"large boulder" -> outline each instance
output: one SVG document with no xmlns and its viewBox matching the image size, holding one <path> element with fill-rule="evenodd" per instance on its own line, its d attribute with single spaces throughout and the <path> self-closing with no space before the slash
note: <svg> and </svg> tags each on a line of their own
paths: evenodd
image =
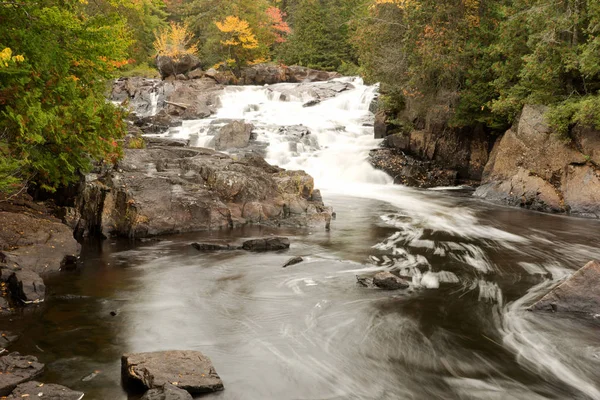
<svg viewBox="0 0 600 400">
<path fill-rule="evenodd" d="M 84 232 L 91 236 L 105 236 L 145 237 L 166 234 L 238 227 L 248 223 L 281 226 L 326 226 L 331 219 L 331 210 L 323 206 L 322 202 L 311 200 L 314 184 L 312 177 L 301 171 L 286 171 L 268 164 L 261 157 L 249 156 L 236 159 L 213 150 L 197 148 L 151 147 L 146 149 L 127 149 L 116 170 L 98 175 L 89 175 L 76 200 L 76 214 L 80 218 L 75 224 L 77 232 Z"/>
<path fill-rule="evenodd" d="M 592 157 L 598 157 L 600 150 L 600 143 L 589 129 L 576 128 L 572 142 L 568 143 L 558 137 L 550 128 L 545 119 L 546 107 L 540 106 L 525 106 L 517 124 L 507 131 L 495 145 L 484 171 L 482 185 L 476 192 L 476 196 L 499 203 L 548 212 L 557 212 L 586 217 L 600 218 L 600 170 Z"/>
<path fill-rule="evenodd" d="M 79 400 L 84 397 L 84 393 L 72 390 L 64 386 L 55 384 L 46 384 L 35 381 L 31 381 L 25 383 L 19 384 L 10 395 L 5 399 L 10 400 L 21 400 L 25 398 L 31 399 L 40 398 L 44 400 Z"/>
<path fill-rule="evenodd" d="M 200 62 L 199 58 L 190 54 L 186 54 L 179 57 L 161 56 L 156 56 L 156 65 L 163 79 L 172 76 L 176 76 L 180 74 L 186 74 L 199 66 Z"/>
<path fill-rule="evenodd" d="M 596 261 L 591 261 L 572 275 L 565 281 L 553 289 L 529 308 L 533 311 L 543 311 L 590 314 L 595 315 L 600 314 L 600 263 Z"/>
<path fill-rule="evenodd" d="M 197 351 L 160 351 L 147 353 L 128 354 L 122 355 L 122 364 L 123 378 L 126 383 L 140 385 L 147 389 L 162 388 L 167 384 L 174 385 L 193 394 L 207 393 L 223 390 L 223 383 L 209 358 Z"/>
<path fill-rule="evenodd" d="M 42 374 L 44 370 L 44 364 L 39 363 L 36 357 L 32 356 L 22 356 L 17 352 L 13 352 L 0 358 L 0 396 L 7 396 L 20 384 L 36 378 Z"/>
<path fill-rule="evenodd" d="M 234 121 L 221 128 L 215 137 L 215 148 L 219 150 L 238 149 L 247 147 L 250 141 L 254 127 L 252 124 L 248 124 L 243 121 Z"/>
</svg>

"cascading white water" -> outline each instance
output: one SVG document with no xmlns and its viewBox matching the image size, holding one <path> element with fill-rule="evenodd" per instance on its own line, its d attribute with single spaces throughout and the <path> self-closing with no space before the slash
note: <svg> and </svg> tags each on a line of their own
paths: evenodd
<svg viewBox="0 0 600 400">
<path fill-rule="evenodd" d="M 191 138 L 195 146 L 209 146 L 220 120 L 243 120 L 254 125 L 257 141 L 267 143 L 266 158 L 268 162 L 287 169 L 304 170 L 313 176 L 317 187 L 324 189 L 335 190 L 354 183 L 389 184 L 393 181 L 388 175 L 373 168 L 367 160 L 369 150 L 378 146 L 379 141 L 373 138 L 373 115 L 368 108 L 377 90 L 377 86 L 366 86 L 360 78 L 341 78 L 338 83 L 351 83 L 352 87 L 336 96 L 325 100 L 311 107 L 302 107 L 307 102 L 317 99 L 311 91 L 297 91 L 298 84 L 282 84 L 267 86 L 227 87 L 220 98 L 221 107 L 213 118 L 186 122 L 173 137 Z M 300 125 L 308 129 L 311 133 L 303 137 L 282 134 L 280 128 Z"/>
</svg>

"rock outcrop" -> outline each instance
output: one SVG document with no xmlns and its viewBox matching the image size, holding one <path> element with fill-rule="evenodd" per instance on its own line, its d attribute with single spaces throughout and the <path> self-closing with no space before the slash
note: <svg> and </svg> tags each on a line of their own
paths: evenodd
<svg viewBox="0 0 600 400">
<path fill-rule="evenodd" d="M 223 383 L 209 358 L 197 351 L 161 351 L 148 353 L 126 354 L 122 356 L 122 371 L 124 381 L 128 384 L 140 385 L 147 389 L 164 388 L 166 384 L 171 384 L 192 394 L 199 394 L 223 390 Z"/>
<path fill-rule="evenodd" d="M 489 155 L 492 139 L 482 131 L 474 130 L 447 129 L 438 131 L 428 130 L 415 130 L 409 133 L 390 133 L 382 112 L 376 116 L 375 125 L 375 137 L 385 137 L 381 149 L 376 149 L 371 152 L 370 157 L 371 164 L 376 168 L 383 170 L 395 178 L 396 183 L 419 187 L 446 186 L 460 184 L 477 184 L 481 178 Z"/>
<path fill-rule="evenodd" d="M 572 275 L 565 281 L 553 289 L 529 308 L 533 311 L 545 311 L 596 315 L 600 314 L 600 263 L 596 261 L 591 261 Z"/>
<path fill-rule="evenodd" d="M 125 156 L 115 169 L 98 175 L 89 175 L 80 192 L 75 209 L 69 213 L 76 215 L 71 224 L 80 235 L 105 236 L 144 237 L 174 233 L 233 228 L 249 223 L 258 223 L 277 226 L 328 226 L 331 219 L 331 210 L 325 207 L 322 202 L 312 200 L 314 185 L 312 177 L 301 171 L 287 171 L 270 165 L 261 158 L 249 155 L 236 159 L 213 150 L 199 148 L 152 147 L 145 149 L 135 149 L 125 150 Z"/>
<path fill-rule="evenodd" d="M 495 145 L 483 175 L 482 186 L 477 189 L 475 196 L 499 203 L 547 212 L 567 213 L 578 216 L 600 218 L 600 170 L 598 166 L 600 147 L 597 132 L 580 128 L 576 128 L 572 143 L 567 143 L 552 132 L 545 120 L 546 107 L 541 106 L 525 106 L 517 124 L 505 133 Z"/>
<path fill-rule="evenodd" d="M 44 370 L 44 364 L 39 363 L 36 357 L 30 356 L 21 356 L 18 352 L 14 352 L 7 355 L 0 357 L 0 396 L 7 396 L 20 384 L 36 378 L 42 374 Z"/>
<path fill-rule="evenodd" d="M 243 121 L 234 121 L 224 126 L 223 126 L 215 136 L 215 149 L 221 151 L 232 149 L 238 149 L 247 147 L 250 141 L 254 127 L 252 124 L 248 124 Z"/>
</svg>

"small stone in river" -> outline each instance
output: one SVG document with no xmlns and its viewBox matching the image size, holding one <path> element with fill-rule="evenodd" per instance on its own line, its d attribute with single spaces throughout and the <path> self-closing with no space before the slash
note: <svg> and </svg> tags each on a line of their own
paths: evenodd
<svg viewBox="0 0 600 400">
<path fill-rule="evenodd" d="M 273 251 L 287 249 L 290 247 L 290 240 L 285 237 L 270 237 L 268 238 L 264 238 L 248 240 L 244 242 L 242 246 L 244 250 L 260 252 L 263 251 Z"/>
<path fill-rule="evenodd" d="M 175 386 L 171 384 L 165 384 L 163 387 L 150 390 L 145 393 L 141 400 L 193 400 L 192 396 L 186 391 Z"/>
<path fill-rule="evenodd" d="M 378 287 L 382 289 L 388 290 L 405 289 L 409 287 L 409 283 L 403 279 L 389 272 L 379 272 L 374 276 L 373 280 L 373 284 Z"/>
<path fill-rule="evenodd" d="M 199 251 L 218 251 L 235 250 L 239 249 L 239 247 L 227 244 L 223 245 L 224 244 L 206 243 L 192 243 L 192 247 Z"/>
<path fill-rule="evenodd" d="M 298 256 L 299 257 L 294 257 L 288 260 L 283 266 L 283 268 L 297 264 L 303 262 L 304 260 L 302 257 Z"/>
<path fill-rule="evenodd" d="M 45 384 L 34 381 L 30 381 L 19 385 L 15 388 L 11 395 L 6 398 L 8 400 L 13 400 L 27 398 L 40 398 L 48 400 L 79 400 L 84 397 L 84 393 L 72 390 L 61 385 L 53 384 Z"/>
<path fill-rule="evenodd" d="M 111 310 L 110 315 L 114 317 L 115 316 L 117 316 L 117 311 L 112 311 Z"/>
<path fill-rule="evenodd" d="M 122 364 L 123 378 L 126 384 L 137 384 L 149 389 L 160 388 L 169 383 L 177 382 L 176 386 L 193 394 L 207 393 L 223 390 L 223 383 L 209 358 L 197 351 L 175 351 L 163 351 L 146 353 L 126 354 L 122 356 Z"/>
</svg>

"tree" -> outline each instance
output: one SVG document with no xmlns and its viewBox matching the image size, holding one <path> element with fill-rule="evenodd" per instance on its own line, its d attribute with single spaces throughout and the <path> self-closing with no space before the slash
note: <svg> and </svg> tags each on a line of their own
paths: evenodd
<svg viewBox="0 0 600 400">
<path fill-rule="evenodd" d="M 233 16 L 227 16 L 223 22 L 216 21 L 215 24 L 224 37 L 220 43 L 227 48 L 228 56 L 227 63 L 233 67 L 238 68 L 252 61 L 258 55 L 256 51 L 260 46 L 248 22 L 237 17 Z"/>
<path fill-rule="evenodd" d="M 113 161 L 120 155 L 118 140 L 125 134 L 124 113 L 105 100 L 106 79 L 110 78 L 116 69 L 127 64 L 133 39 L 124 17 L 115 13 L 87 14 L 87 4 L 79 0 L 48 0 L 43 2 L 12 2 L 0 5 L 0 49 L 10 48 L 16 56 L 11 56 L 12 62 L 0 69 L 0 151 L 4 159 L 0 164 L 0 187 L 6 189 L 19 177 L 50 191 L 77 180 L 79 172 L 89 170 L 92 160 Z M 126 0 L 112 0 L 113 5 Z"/>
</svg>

